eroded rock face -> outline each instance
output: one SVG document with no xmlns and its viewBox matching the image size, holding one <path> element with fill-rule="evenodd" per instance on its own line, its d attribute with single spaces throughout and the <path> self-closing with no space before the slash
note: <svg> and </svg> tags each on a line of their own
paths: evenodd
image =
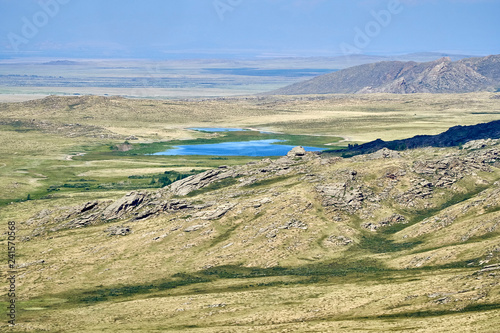
<svg viewBox="0 0 500 333">
<path fill-rule="evenodd" d="M 131 192 L 126 195 L 120 199 L 119 199 L 110 205 L 103 211 L 102 216 L 104 219 L 109 220 L 119 218 L 131 210 L 141 205 L 148 197 L 148 193 L 135 192 Z"/>
<path fill-rule="evenodd" d="M 316 187 L 317 191 L 324 197 L 323 204 L 326 206 L 332 206 L 338 209 L 349 211 L 354 211 L 360 209 L 364 200 L 365 200 L 365 196 L 360 187 L 356 186 L 350 186 L 350 184 L 346 182 L 347 183 L 338 183 L 325 185 L 321 185 Z"/>
<path fill-rule="evenodd" d="M 234 178 L 238 176 L 238 173 L 234 169 L 230 169 L 226 168 L 222 168 L 210 170 L 196 175 L 191 176 L 181 180 L 177 181 L 170 185 L 170 191 L 175 195 L 184 196 L 196 190 L 200 189 L 218 181 L 228 178 Z"/>
<path fill-rule="evenodd" d="M 459 180 L 472 173 L 479 171 L 487 172 L 491 171 L 491 164 L 496 163 L 500 160 L 500 151 L 497 149 L 487 149 L 489 150 L 474 151 L 464 156 L 447 156 L 434 160 L 430 160 L 416 161 L 413 165 L 412 170 L 418 174 L 431 176 L 433 179 L 432 183 L 437 187 L 450 187 Z"/>
</svg>

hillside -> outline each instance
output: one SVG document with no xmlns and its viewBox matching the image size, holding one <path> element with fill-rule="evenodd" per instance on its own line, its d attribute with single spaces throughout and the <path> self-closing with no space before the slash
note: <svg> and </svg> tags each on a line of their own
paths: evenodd
<svg viewBox="0 0 500 333">
<path fill-rule="evenodd" d="M 470 125 L 489 122 L 500 117 L 498 93 L 460 94 L 277 96 L 178 101 L 131 100 L 120 97 L 75 96 L 47 98 L 30 102 L 0 104 L 0 219 L 3 229 L 0 246 L 7 248 L 7 229 L 16 222 L 16 261 L 17 327 L 11 328 L 1 321 L 0 331 L 27 332 L 280 332 L 399 332 L 460 332 L 464 326 L 478 332 L 494 332 L 500 323 L 499 261 L 499 195 L 500 173 L 498 140 L 474 141 L 457 148 L 444 147 L 397 151 L 384 150 L 349 158 L 303 153 L 299 148 L 282 158 L 148 155 L 174 144 L 227 142 L 257 136 L 285 136 L 291 145 L 338 147 L 337 134 L 350 137 L 340 144 L 369 142 L 381 136 L 388 142 L 421 134 L 436 135 L 457 124 Z M 217 134 L 194 131 L 192 127 L 224 127 L 255 128 L 266 131 Z M 0 306 L 8 307 L 7 287 L 3 290 Z M 461 139 L 451 128 L 451 142 Z M 128 152 L 115 149 L 122 146 L 134 148 Z M 475 135 L 463 125 L 462 132 Z M 7 269 L 0 276 L 7 282 Z M 494 133 L 482 128 L 478 132 Z"/>
<path fill-rule="evenodd" d="M 434 61 L 421 63 L 414 62 L 386 61 L 352 67 L 333 73 L 323 75 L 304 82 L 300 82 L 271 92 L 268 94 L 283 95 L 344 93 L 394 93 L 399 94 L 422 93 L 463 93 L 481 91 L 490 91 L 500 87 L 500 54 L 481 58 L 470 58 L 459 60 L 454 62 L 446 57 Z"/>
<path fill-rule="evenodd" d="M 380 139 L 359 145 L 349 146 L 348 151 L 343 152 L 343 156 L 349 156 L 359 154 L 371 153 L 381 149 L 386 148 L 393 150 L 401 150 L 428 147 L 448 147 L 459 146 L 477 140 L 475 144 L 485 144 L 485 140 L 500 139 L 500 120 L 468 126 L 455 126 L 442 133 L 435 135 L 420 135 L 407 139 L 388 141 L 386 142 Z"/>
<path fill-rule="evenodd" d="M 52 331 L 79 332 L 158 330 L 195 332 L 358 331 L 387 331 L 450 332 L 464 327 L 483 332 L 493 332 L 500 322 L 500 200 L 500 145 L 491 142 L 480 149 L 432 148 L 358 156 L 349 159 L 324 157 L 295 148 L 285 157 L 233 166 L 222 166 L 178 181 L 160 190 L 132 192 L 117 200 L 97 200 L 62 206 L 48 205 L 42 202 L 26 203 L 5 215 L 16 215 L 23 254 L 16 269 L 22 277 L 25 331 Z"/>
</svg>

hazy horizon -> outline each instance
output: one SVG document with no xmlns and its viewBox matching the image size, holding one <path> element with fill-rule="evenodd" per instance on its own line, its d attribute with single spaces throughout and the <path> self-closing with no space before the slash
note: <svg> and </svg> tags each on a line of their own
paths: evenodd
<svg viewBox="0 0 500 333">
<path fill-rule="evenodd" d="M 298 0 L 185 0 L 181 1 L 165 0 L 134 1 L 130 0 L 110 0 L 105 2 L 94 0 L 22 0 L 18 1 L 0 0 L 0 59 L 33 58 L 89 59 L 152 59 L 233 58 L 322 57 L 345 56 L 356 54 L 382 56 L 426 52 L 433 52 L 476 56 L 500 53 L 500 45 L 496 42 L 500 24 L 497 19 L 500 2 L 491 0 L 447 0 L 441 1 L 421 0 L 362 0 L 356 1 Z"/>
</svg>

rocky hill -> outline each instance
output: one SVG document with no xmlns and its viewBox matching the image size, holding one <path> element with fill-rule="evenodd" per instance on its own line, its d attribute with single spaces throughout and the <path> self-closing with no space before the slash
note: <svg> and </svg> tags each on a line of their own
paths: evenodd
<svg viewBox="0 0 500 333">
<path fill-rule="evenodd" d="M 371 153 L 386 148 L 393 150 L 399 150 L 412 149 L 426 147 L 450 147 L 463 145 L 471 141 L 476 141 L 470 145 L 474 145 L 480 148 L 489 144 L 497 142 L 500 137 L 500 120 L 491 121 L 491 122 L 468 126 L 455 126 L 442 133 L 435 135 L 420 135 L 406 139 L 389 141 L 387 142 L 380 139 L 359 145 L 349 146 L 348 150 L 342 152 L 344 156 L 354 156 L 352 155 Z"/>
<path fill-rule="evenodd" d="M 387 318 L 399 328 L 410 318 L 421 318 L 422 332 L 432 331 L 452 317 L 459 323 L 474 319 L 473 327 L 486 333 L 498 316 L 500 296 L 500 147 L 496 141 L 485 145 L 473 143 L 461 150 L 454 148 L 429 148 L 397 152 L 386 149 L 370 154 L 347 158 L 322 156 L 296 147 L 287 156 L 274 160 L 268 159 L 237 166 L 223 166 L 178 181 L 160 190 L 132 192 L 115 201 L 91 201 L 72 207 L 46 208 L 18 226 L 24 233 L 23 242 L 31 247 L 40 244 L 42 250 L 23 257 L 18 269 L 31 296 L 30 304 L 43 304 L 48 319 L 36 329 L 51 329 L 56 317 L 60 325 L 85 325 L 87 318 L 100 321 L 104 327 L 119 301 L 121 314 L 128 307 L 146 328 L 154 324 L 174 330 L 199 328 L 206 332 L 221 332 L 236 327 L 238 331 L 281 331 L 285 328 L 321 331 L 338 331 L 342 322 L 344 328 L 370 318 L 364 325 L 374 328 L 388 325 Z M 59 291 L 46 299 L 41 296 L 56 285 Z M 98 286 L 89 282 L 89 277 L 100 277 Z M 78 313 L 64 311 L 78 306 Z M 133 321 L 124 325 L 138 325 Z"/>
<path fill-rule="evenodd" d="M 462 93 L 494 90 L 500 87 L 500 54 L 486 57 L 480 58 L 468 58 L 453 62 L 450 58 L 446 57 L 433 61 L 424 63 L 393 61 L 386 61 L 352 67 L 333 73 L 320 76 L 307 81 L 297 83 L 268 93 L 278 95 L 327 94 L 342 93 L 346 94 L 359 93 L 394 93 L 398 94 L 421 93 Z"/>
</svg>

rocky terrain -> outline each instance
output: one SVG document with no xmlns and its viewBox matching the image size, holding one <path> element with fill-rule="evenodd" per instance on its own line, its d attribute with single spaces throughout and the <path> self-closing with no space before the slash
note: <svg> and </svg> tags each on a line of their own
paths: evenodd
<svg viewBox="0 0 500 333">
<path fill-rule="evenodd" d="M 306 151 L 301 147 L 294 148 L 286 156 L 273 160 L 268 158 L 239 165 L 224 165 L 188 177 L 156 190 L 133 191 L 116 200 L 100 199 L 75 203 L 78 197 L 52 204 L 39 200 L 18 204 L 14 216 L 27 216 L 26 207 L 40 207 L 31 217 L 17 221 L 19 247 L 23 251 L 15 267 L 19 278 L 24 331 L 104 331 L 119 323 L 128 329 L 185 331 L 189 332 L 362 331 L 367 328 L 378 331 L 411 329 L 416 332 L 448 331 L 450 321 L 485 332 L 493 332 L 499 323 L 500 295 L 500 141 L 488 139 L 468 142 L 461 147 L 430 147 L 397 151 L 384 148 L 372 153 L 345 158 Z"/>
<path fill-rule="evenodd" d="M 401 94 L 424 93 L 461 93 L 481 91 L 493 91 L 500 87 L 500 54 L 481 58 L 470 58 L 454 61 L 447 57 L 425 63 L 393 61 L 386 61 L 352 67 L 336 72 L 320 76 L 304 82 L 300 82 L 271 92 L 268 94 L 281 95 L 352 93 L 360 94 L 369 93 L 390 93 Z"/>
<path fill-rule="evenodd" d="M 146 219 L 167 217 L 172 228 L 162 236 L 150 236 L 153 242 L 174 233 L 201 233 L 198 242 L 210 241 L 217 238 L 217 225 L 224 225 L 232 221 L 237 224 L 238 230 L 229 235 L 227 242 L 234 244 L 230 260 L 206 260 L 196 268 L 234 263 L 240 255 L 249 251 L 256 251 L 262 246 L 261 241 L 268 238 L 265 252 L 274 253 L 251 259 L 246 265 L 272 266 L 277 264 L 276 258 L 287 259 L 310 247 L 312 242 L 320 242 L 325 249 L 330 248 L 344 251 L 343 246 L 358 248 L 366 236 L 365 229 L 371 234 L 395 225 L 404 230 L 404 242 L 447 228 L 462 242 L 472 238 L 489 237 L 497 234 L 500 223 L 498 212 L 500 184 L 497 180 L 500 166 L 500 152 L 499 141 L 472 141 L 461 150 L 407 151 L 399 153 L 385 148 L 372 154 L 357 156 L 349 159 L 323 157 L 316 153 L 306 152 L 300 147 L 295 148 L 286 156 L 274 161 L 265 159 L 257 163 L 231 167 L 224 166 L 183 179 L 155 192 L 132 192 L 116 201 L 92 201 L 79 206 L 55 210 L 45 210 L 25 222 L 33 230 L 24 240 L 32 240 L 62 230 L 83 228 L 95 225 L 120 222 L 118 226 L 105 230 L 111 235 L 127 235 L 134 232 L 135 225 Z M 489 248 L 480 246 L 481 254 L 477 258 L 470 258 L 474 264 L 487 263 L 499 257 L 487 259 Z M 423 251 L 435 241 L 431 235 L 428 245 L 422 244 L 416 247 Z M 460 251 L 454 250 L 455 254 L 446 260 L 451 263 L 454 257 L 460 257 Z M 275 247 L 273 243 L 289 244 L 286 248 Z M 399 265 L 412 267 L 413 259 Z M 475 221 L 476 214 L 485 216 L 481 221 Z M 463 230 L 454 227 L 459 224 L 468 226 Z M 303 238 L 301 233 L 307 233 L 308 237 Z M 392 241 L 400 242 L 398 237 Z"/>
</svg>

